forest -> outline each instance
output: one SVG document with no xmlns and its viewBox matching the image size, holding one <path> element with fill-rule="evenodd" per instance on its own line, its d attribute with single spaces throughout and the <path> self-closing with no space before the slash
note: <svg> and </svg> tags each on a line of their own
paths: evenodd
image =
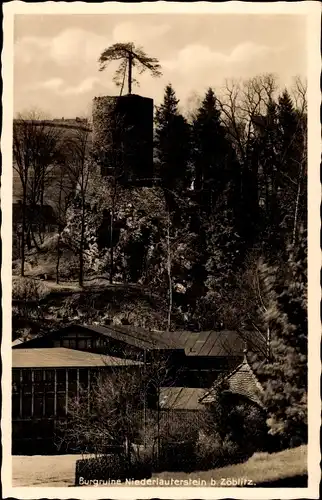
<svg viewBox="0 0 322 500">
<path fill-rule="evenodd" d="M 110 156 L 110 175 L 101 175 L 101 157 L 91 148 L 91 121 L 79 120 L 77 130 L 62 129 L 33 115 L 20 116 L 13 122 L 13 158 L 14 180 L 19 187 L 21 217 L 13 225 L 13 338 L 45 332 L 59 322 L 119 322 L 159 330 L 221 330 L 256 331 L 269 341 L 265 364 L 254 358 L 254 365 L 266 388 L 267 406 L 272 409 L 271 433 L 306 439 L 307 303 L 307 119 L 306 84 L 296 77 L 291 88 L 282 88 L 274 75 L 266 74 L 243 81 L 228 81 L 218 90 L 209 88 L 204 95 L 197 94 L 189 110 L 182 108 L 172 84 L 166 86 L 162 103 L 155 108 L 153 174 L 148 186 L 122 183 L 122 165 L 116 161 L 118 150 Z M 53 207 L 54 229 L 45 229 L 36 207 Z M 280 406 L 280 397 L 288 404 Z"/>
</svg>

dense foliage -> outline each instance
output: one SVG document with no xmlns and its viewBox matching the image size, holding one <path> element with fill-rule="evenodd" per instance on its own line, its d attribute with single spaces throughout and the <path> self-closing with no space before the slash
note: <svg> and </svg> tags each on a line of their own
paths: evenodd
<svg viewBox="0 0 322 500">
<path fill-rule="evenodd" d="M 265 323 L 270 332 L 271 339 L 269 360 L 258 368 L 265 388 L 265 401 L 269 416 L 268 422 L 271 434 L 279 437 L 282 444 L 286 446 L 298 445 L 307 442 L 307 353 L 308 331 L 307 308 L 307 243 L 306 232 L 302 231 L 298 245 L 289 247 L 289 255 L 284 273 L 278 274 L 276 270 L 269 267 L 263 268 L 267 308 L 264 314 Z"/>
<path fill-rule="evenodd" d="M 99 168 L 90 154 L 86 133 L 81 135 L 70 143 L 68 155 L 64 143 L 62 167 L 69 175 L 73 188 L 71 197 L 60 196 L 58 234 L 54 248 L 57 282 L 65 269 L 73 266 L 62 259 L 67 249 L 74 256 L 75 274 L 81 288 L 88 277 L 106 276 L 113 285 L 131 284 L 140 287 L 160 304 L 159 317 L 153 327 L 181 328 L 198 330 L 216 328 L 257 330 L 265 337 L 269 330 L 271 338 L 271 359 L 261 368 L 262 359 L 256 362 L 265 386 L 270 430 L 286 441 L 295 436 L 306 440 L 306 364 L 307 360 L 306 269 L 306 239 L 300 228 L 306 228 L 307 192 L 306 110 L 305 87 L 297 80 L 293 94 L 287 90 L 280 92 L 272 75 L 263 75 L 245 82 L 228 84 L 219 97 L 213 89 L 208 89 L 196 110 L 187 119 L 171 84 L 166 86 L 163 100 L 155 114 L 154 154 L 155 182 L 144 187 L 119 185 L 117 176 L 101 177 Z M 20 121 L 19 130 L 26 130 L 26 135 L 15 133 L 14 154 L 17 169 L 24 184 L 24 207 L 30 197 L 31 173 L 36 168 L 48 172 L 48 153 L 38 156 L 40 166 L 27 157 L 33 128 Z M 23 274 L 24 268 L 26 237 L 32 226 L 24 210 L 23 230 L 18 235 Z M 54 139 L 55 164 L 62 158 L 57 152 L 59 141 Z M 36 137 L 47 137 L 44 130 L 37 129 Z M 140 321 L 144 326 L 145 304 Z M 131 308 L 140 310 L 138 303 Z M 63 193 L 63 175 L 60 187 Z"/>
</svg>

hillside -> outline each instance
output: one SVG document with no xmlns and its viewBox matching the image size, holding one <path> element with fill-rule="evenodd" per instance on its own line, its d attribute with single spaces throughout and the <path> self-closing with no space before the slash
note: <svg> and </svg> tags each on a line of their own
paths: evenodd
<svg viewBox="0 0 322 500">
<path fill-rule="evenodd" d="M 13 277 L 12 341 L 28 332 L 29 336 L 44 334 L 61 324 L 67 324 L 72 322 L 108 324 L 112 322 L 117 323 L 130 324 L 149 329 L 165 330 L 167 322 L 167 305 L 164 299 L 146 287 L 133 284 L 115 284 L 111 285 L 106 277 L 89 279 L 84 282 L 84 287 L 80 288 L 75 280 L 57 285 L 54 281 Z M 181 315 L 173 315 L 173 326 L 178 328 L 183 326 Z M 32 296 L 29 300 L 25 298 L 25 291 L 29 287 Z"/>
</svg>

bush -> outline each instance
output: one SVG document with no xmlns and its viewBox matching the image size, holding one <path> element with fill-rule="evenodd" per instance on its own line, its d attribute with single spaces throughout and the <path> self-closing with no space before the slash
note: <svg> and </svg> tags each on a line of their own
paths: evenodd
<svg viewBox="0 0 322 500">
<path fill-rule="evenodd" d="M 248 459 L 256 452 L 266 450 L 268 437 L 268 429 L 266 423 L 266 414 L 264 410 L 250 401 L 245 400 L 236 396 L 225 394 L 219 392 L 214 403 L 205 414 L 205 417 L 202 424 L 197 446 L 197 460 L 199 468 L 207 469 L 217 467 L 221 467 L 228 464 L 238 463 Z"/>
<path fill-rule="evenodd" d="M 162 441 L 161 446 L 159 464 L 159 470 L 176 471 L 183 471 L 187 472 L 195 470 L 196 466 L 196 445 L 195 441 L 191 440 L 180 441 L 182 442 L 166 441 Z"/>
<path fill-rule="evenodd" d="M 60 263 L 59 270 L 59 276 L 61 279 L 72 280 L 77 279 L 79 274 L 79 258 L 69 252 L 67 253 L 63 255 L 63 256 Z"/>
<path fill-rule="evenodd" d="M 151 477 L 151 469 L 148 464 L 137 461 L 131 464 L 130 465 L 124 454 L 105 455 L 93 458 L 78 460 L 76 461 L 75 482 L 75 486 L 81 486 L 82 483 L 96 485 L 104 482 L 119 481 L 124 482 L 128 479 L 142 479 Z"/>
<path fill-rule="evenodd" d="M 198 469 L 202 470 L 206 470 L 215 468 L 220 466 L 222 462 L 223 453 L 222 444 L 219 436 L 211 435 L 200 432 L 198 441 L 196 447 L 196 460 Z"/>
<path fill-rule="evenodd" d="M 14 278 L 12 285 L 12 297 L 13 299 L 29 301 L 34 300 L 40 300 L 46 296 L 49 292 L 48 288 L 44 282 L 28 278 L 24 278 Z"/>
</svg>

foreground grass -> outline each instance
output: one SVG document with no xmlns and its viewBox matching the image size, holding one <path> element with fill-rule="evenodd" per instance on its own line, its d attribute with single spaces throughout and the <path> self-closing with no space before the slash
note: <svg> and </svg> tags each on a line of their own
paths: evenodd
<svg viewBox="0 0 322 500">
<path fill-rule="evenodd" d="M 164 472 L 155 476 L 161 479 L 166 479 L 170 478 L 177 479 L 188 479 L 205 480 L 210 486 L 210 483 L 216 481 L 216 486 L 225 486 L 225 479 L 240 479 L 244 478 L 251 481 L 253 485 L 299 476 L 307 474 L 307 446 L 303 446 L 292 449 L 285 450 L 281 452 L 272 454 L 264 453 L 255 453 L 247 462 L 229 466 L 213 470 L 196 472 L 186 474 L 181 472 L 175 473 Z"/>
<path fill-rule="evenodd" d="M 222 479 L 235 478 L 250 480 L 254 486 L 264 482 L 274 481 L 307 474 L 307 446 L 302 446 L 270 455 L 265 453 L 257 453 L 244 463 L 213 470 L 189 473 L 177 472 L 165 472 L 153 475 L 153 479 L 165 480 L 170 479 L 205 481 L 211 487 L 211 479 L 219 487 L 229 486 L 222 483 Z M 83 458 L 79 455 L 62 455 L 58 456 L 13 456 L 13 487 L 33 486 L 38 487 L 65 487 L 74 485 L 76 459 Z"/>
</svg>

